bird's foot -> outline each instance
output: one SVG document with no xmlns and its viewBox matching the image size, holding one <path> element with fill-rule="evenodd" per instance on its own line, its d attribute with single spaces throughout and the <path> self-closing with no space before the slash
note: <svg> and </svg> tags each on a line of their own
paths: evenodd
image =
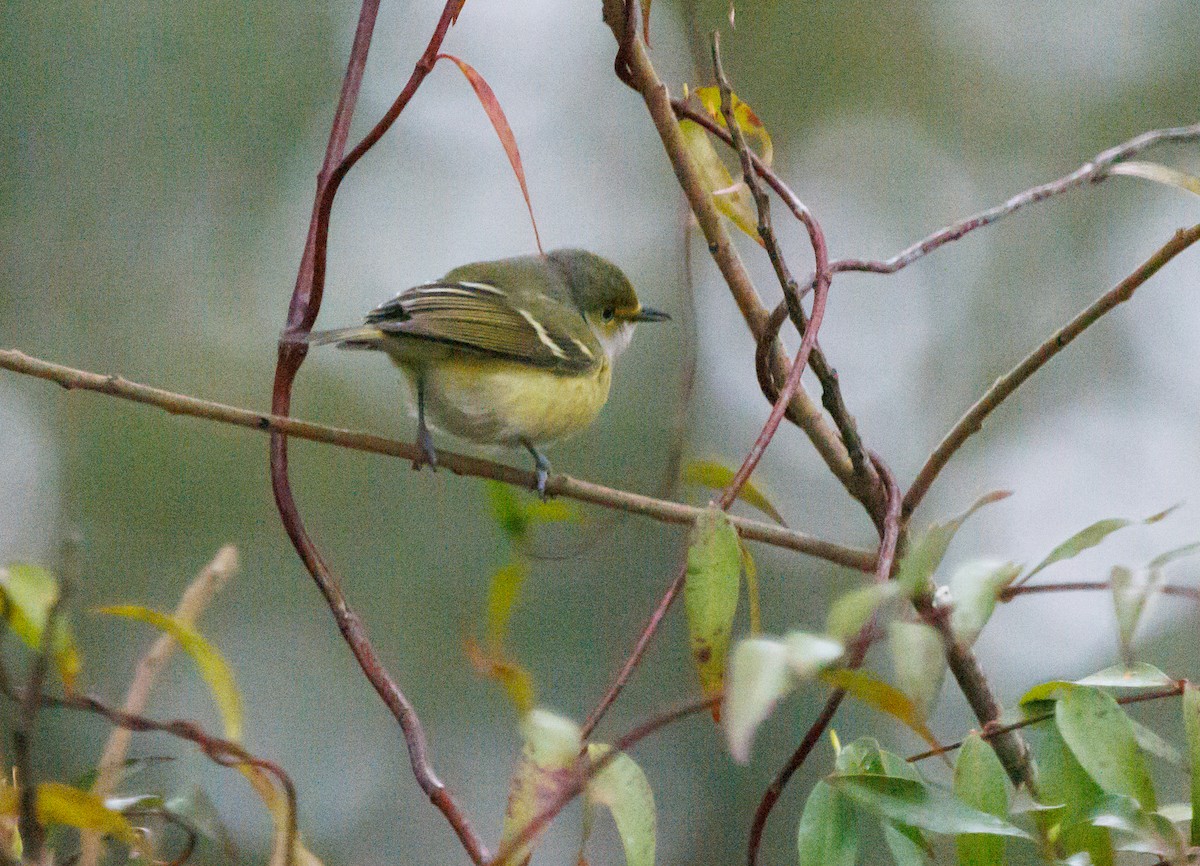
<svg viewBox="0 0 1200 866">
<path fill-rule="evenodd" d="M 523 443 L 534 459 L 536 476 L 536 490 L 543 501 L 549 499 L 546 490 L 550 469 L 550 464 L 547 458 L 538 449 L 528 442 Z"/>
<path fill-rule="evenodd" d="M 427 427 L 422 426 L 418 433 L 417 443 L 421 451 L 421 456 L 413 460 L 413 469 L 418 470 L 427 465 L 435 472 L 438 464 L 437 457 L 430 431 Z"/>
</svg>

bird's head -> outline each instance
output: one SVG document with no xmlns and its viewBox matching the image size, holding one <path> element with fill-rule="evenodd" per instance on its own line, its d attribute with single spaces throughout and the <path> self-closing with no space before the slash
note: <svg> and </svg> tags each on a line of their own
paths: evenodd
<svg viewBox="0 0 1200 866">
<path fill-rule="evenodd" d="M 567 249 L 550 252 L 547 257 L 564 273 L 574 303 L 610 358 L 615 358 L 629 345 L 636 323 L 665 321 L 671 318 L 665 313 L 641 304 L 631 283 L 620 269 L 602 257 L 583 250 Z"/>
</svg>

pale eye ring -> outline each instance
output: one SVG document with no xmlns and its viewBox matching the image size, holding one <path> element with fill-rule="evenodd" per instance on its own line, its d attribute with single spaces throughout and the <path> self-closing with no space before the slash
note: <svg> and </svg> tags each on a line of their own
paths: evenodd
<svg viewBox="0 0 1200 866">
<path fill-rule="evenodd" d="M 615 318 L 615 309 L 612 307 L 607 307 L 603 309 L 601 314 L 603 321 L 610 322 Z"/>
</svg>

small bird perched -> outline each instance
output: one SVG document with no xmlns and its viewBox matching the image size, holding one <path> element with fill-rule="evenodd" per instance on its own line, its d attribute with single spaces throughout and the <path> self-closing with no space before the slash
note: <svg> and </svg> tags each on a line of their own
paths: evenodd
<svg viewBox="0 0 1200 866">
<path fill-rule="evenodd" d="M 636 323 L 669 320 L 668 314 L 641 305 L 632 285 L 620 269 L 603 258 L 584 250 L 566 249 L 538 255 L 469 264 L 450 271 L 443 279 L 410 288 L 368 313 L 363 326 L 312 333 L 305 340 L 314 345 L 335 343 L 342 348 L 382 350 L 407 374 L 416 396 L 419 444 L 427 464 L 436 468 L 436 455 L 426 418 L 440 429 L 475 443 L 526 447 L 535 460 L 538 492 L 544 496 L 550 466 L 538 446 L 568 437 L 590 425 L 608 399 L 614 361 L 630 343 Z"/>
</svg>

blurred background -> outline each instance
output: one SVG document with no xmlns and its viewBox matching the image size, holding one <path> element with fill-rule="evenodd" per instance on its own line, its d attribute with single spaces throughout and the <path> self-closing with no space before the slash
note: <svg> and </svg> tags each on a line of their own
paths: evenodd
<svg viewBox="0 0 1200 866">
<path fill-rule="evenodd" d="M 357 10 L 355 3 L 16 3 L 0 8 L 0 346 L 218 401 L 263 409 Z M 731 31 L 727 1 L 654 2 L 653 58 L 672 89 L 709 83 L 706 33 L 720 27 L 729 74 L 774 135 L 777 169 L 823 221 L 833 256 L 885 257 L 936 228 L 1073 169 L 1099 151 L 1147 129 L 1195 122 L 1200 101 L 1200 21 L 1193 0 L 741 2 Z M 136 601 L 169 610 L 193 574 L 227 541 L 239 546 L 243 569 L 201 625 L 234 665 L 247 703 L 248 748 L 283 764 L 297 782 L 309 846 L 329 864 L 466 863 L 449 829 L 416 789 L 393 722 L 362 677 L 280 527 L 270 495 L 266 437 L 3 374 L 0 395 L 0 560 L 58 564 L 64 537 L 79 538 L 75 622 L 84 642 L 87 686 L 116 702 L 151 636 L 144 627 L 89 614 L 97 604 Z M 660 493 L 689 352 L 699 353 L 685 452 L 736 463 L 768 414 L 754 380 L 752 344 L 701 243 L 694 244 L 694 347 L 678 188 L 641 101 L 612 76 L 613 45 L 596 2 L 471 0 L 445 44 L 490 81 L 516 132 L 545 246 L 584 245 L 620 263 L 648 303 L 672 312 L 676 322 L 636 341 L 617 372 L 612 400 L 596 428 L 551 452 L 556 469 L 615 486 Z M 1076 530 L 1102 517 L 1142 517 L 1183 500 L 1168 522 L 1131 531 L 1057 569 L 1057 579 L 1104 580 L 1112 564 L 1139 565 L 1161 550 L 1199 538 L 1200 253 L 1185 254 L 1023 388 L 955 458 L 918 516 L 917 525 L 960 510 L 986 489 L 1014 490 L 960 533 L 947 564 L 987 554 L 1031 563 Z M 839 276 L 821 338 L 865 438 L 907 482 L 948 425 L 998 375 L 1200 213 L 1196 198 L 1122 177 L 1028 210 L 891 276 Z M 437 769 L 494 845 L 519 735 L 501 690 L 470 672 L 462 641 L 480 622 L 489 573 L 506 559 L 481 481 L 412 471 L 402 462 L 295 441 L 291 461 L 299 506 L 388 664 L 424 717 Z M 516 183 L 473 92 L 453 66 L 440 65 L 389 135 L 352 172 L 334 207 L 326 300 L 317 327 L 345 326 L 394 292 L 467 261 L 532 252 L 533 238 Z M 514 618 L 512 644 L 552 709 L 581 720 L 602 693 L 676 566 L 683 531 L 590 509 L 585 528 L 548 536 Z M 660 863 L 737 863 L 756 800 L 825 697 L 815 688 L 789 700 L 760 733 L 751 767 L 734 766 L 706 717 L 675 726 L 637 749 L 660 804 Z M 1000 610 L 977 649 L 1007 703 L 1036 680 L 1083 675 L 1117 660 L 1110 600 L 1099 593 L 1024 598 Z M 407 438 L 414 433 L 398 378 L 383 358 L 326 351 L 311 354 L 297 381 L 297 416 Z M 872 530 L 795 429 L 781 431 L 758 476 L 793 526 L 846 544 L 871 545 Z M 439 2 L 383 3 L 351 140 L 369 128 L 401 88 L 440 11 Z M 829 598 L 860 579 L 818 561 L 757 547 L 767 631 L 821 627 Z M 695 692 L 681 610 L 674 612 L 599 734 L 603 740 Z M 193 756 L 160 767 L 138 784 L 171 792 L 197 781 L 213 797 L 250 863 L 264 853 L 269 824 L 243 779 Z M 93 719 L 46 712 L 36 748 L 42 773 L 69 781 L 89 770 L 108 732 Z M 1148 657 L 1178 677 L 1196 673 L 1195 609 L 1163 602 L 1143 637 Z M 156 689 L 150 714 L 217 723 L 210 697 L 183 658 Z M 767 835 L 768 862 L 789 862 L 803 792 L 833 761 L 823 745 L 780 804 Z M 843 741 L 873 733 L 901 752 L 919 745 L 878 715 L 847 706 L 834 724 Z M 557 823 L 537 860 L 568 863 L 578 842 L 577 811 Z M 952 685 L 932 726 L 943 739 L 957 739 L 971 719 Z M 745 237 L 737 238 L 768 302 L 779 297 L 766 257 Z M 801 232 L 775 210 L 797 273 L 810 267 Z M 1196 145 L 1150 156 L 1195 172 L 1200 166 Z M 605 825 L 594 843 L 594 862 L 618 862 L 615 834 Z M 135 754 L 190 754 L 174 741 L 137 739 Z M 1141 714 L 1177 738 L 1172 706 Z M 1186 583 L 1196 571 L 1184 563 L 1171 576 Z"/>
</svg>

